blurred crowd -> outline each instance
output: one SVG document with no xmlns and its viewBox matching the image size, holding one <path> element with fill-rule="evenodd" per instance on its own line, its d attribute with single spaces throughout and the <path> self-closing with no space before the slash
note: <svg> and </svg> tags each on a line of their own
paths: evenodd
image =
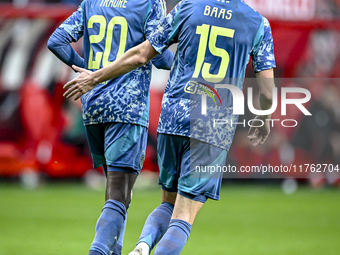
<svg viewBox="0 0 340 255">
<path fill-rule="evenodd" d="M 340 1 L 338 0 L 321 0 L 323 1 L 318 0 L 317 2 L 316 0 L 316 11 L 317 17 L 324 18 L 339 18 L 340 10 L 339 5 L 340 7 Z M 77 6 L 83 1 L 81 0 L 1 0 L 0 3 L 12 3 L 17 5 L 40 4 L 67 4 Z M 167 8 L 169 12 L 179 1 L 180 0 L 166 0 Z M 247 0 L 244 1 L 247 2 Z M 276 0 L 271 0 L 274 1 Z"/>
<path fill-rule="evenodd" d="M 320 18 L 339 18 L 340 12 L 340 1 L 338 0 L 317 0 L 315 1 L 316 7 L 316 16 Z M 17 5 L 40 4 L 65 4 L 77 6 L 83 1 L 81 0 L 0 0 L 0 3 L 12 3 Z M 167 8 L 169 12 L 179 1 L 180 0 L 166 0 Z M 244 1 L 247 3 L 247 0 Z M 271 1 L 275 1 L 277 0 L 273 0 Z"/>
<path fill-rule="evenodd" d="M 235 165 L 239 170 L 241 166 L 258 166 L 262 165 L 281 166 L 295 166 L 298 170 L 296 172 L 272 174 L 265 175 L 245 174 L 240 177 L 251 178 L 285 178 L 290 177 L 304 179 L 309 179 L 312 184 L 317 186 L 327 184 L 334 185 L 338 185 L 340 176 L 339 172 L 335 171 L 327 171 L 324 173 L 313 173 L 305 171 L 305 164 L 325 164 L 335 166 L 340 166 L 340 79 L 297 79 L 295 82 L 290 79 L 277 79 L 276 84 L 279 90 L 281 86 L 301 87 L 309 90 L 312 94 L 312 98 L 307 104 L 303 104 L 313 116 L 306 116 L 295 106 L 289 106 L 287 112 L 287 116 L 282 116 L 279 109 L 272 115 L 272 119 L 294 119 L 299 124 L 293 128 L 281 126 L 280 121 L 274 122 L 274 128 L 272 128 L 270 136 L 265 144 L 259 147 L 254 148 L 248 140 L 247 135 L 249 127 L 238 126 L 232 147 L 228 156 L 228 164 Z M 245 116 L 241 116 L 239 122 L 242 123 L 244 118 L 247 121 L 253 118 L 253 114 L 248 112 Z M 299 171 L 299 165 L 302 166 L 303 172 Z M 292 98 L 299 98 L 296 93 Z"/>
</svg>

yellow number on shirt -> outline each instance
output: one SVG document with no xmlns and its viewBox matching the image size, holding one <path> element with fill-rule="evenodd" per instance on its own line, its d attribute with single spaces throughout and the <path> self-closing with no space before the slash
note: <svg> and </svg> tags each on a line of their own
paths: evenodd
<svg viewBox="0 0 340 255">
<path fill-rule="evenodd" d="M 104 67 L 110 64 L 109 58 L 111 51 L 113 34 L 113 30 L 115 25 L 121 25 L 120 36 L 120 42 L 116 58 L 120 57 L 125 51 L 128 29 L 128 25 L 126 20 L 124 17 L 116 16 L 111 19 L 108 25 L 104 16 L 100 15 L 94 15 L 89 19 L 88 24 L 89 29 L 93 28 L 93 23 L 99 23 L 99 32 L 97 35 L 93 35 L 89 36 L 89 40 L 91 45 L 88 63 L 88 69 L 99 69 L 101 61 L 103 61 L 103 67 Z M 97 52 L 94 58 L 93 56 L 93 44 L 101 42 L 104 38 L 106 33 L 106 37 L 105 46 L 104 52 Z"/>
<path fill-rule="evenodd" d="M 88 24 L 88 29 L 93 28 L 93 24 L 95 23 L 99 23 L 100 24 L 99 29 L 100 27 L 99 34 L 97 35 L 93 35 L 89 36 L 89 40 L 91 45 L 90 50 L 88 66 L 89 69 L 99 69 L 103 53 L 101 52 L 97 52 L 94 59 L 93 58 L 93 49 L 92 44 L 98 43 L 102 41 L 103 40 L 105 35 L 106 21 L 105 17 L 101 15 L 94 15 L 89 19 Z"/>
<path fill-rule="evenodd" d="M 232 38 L 234 37 L 235 30 L 221 27 L 211 26 L 211 32 L 210 29 L 210 25 L 204 24 L 196 28 L 196 34 L 202 35 L 201 36 L 197 56 L 196 64 L 193 77 L 197 79 L 202 69 L 202 76 L 206 81 L 210 82 L 219 83 L 225 78 L 229 63 L 230 59 L 229 55 L 227 51 L 221 48 L 216 47 L 217 36 L 222 36 Z M 211 63 L 204 63 L 206 52 L 207 47 L 212 55 L 213 55 L 221 58 L 221 62 L 219 70 L 217 74 L 210 74 Z"/>
<path fill-rule="evenodd" d="M 126 19 L 123 17 L 116 16 L 110 20 L 107 30 L 107 35 L 105 47 L 103 62 L 103 66 L 106 66 L 110 64 L 109 57 L 111 50 L 112 41 L 113 31 L 114 26 L 117 24 L 121 26 L 120 43 L 118 51 L 116 58 L 117 58 L 124 54 L 125 50 L 126 42 L 127 38 L 128 26 Z"/>
</svg>

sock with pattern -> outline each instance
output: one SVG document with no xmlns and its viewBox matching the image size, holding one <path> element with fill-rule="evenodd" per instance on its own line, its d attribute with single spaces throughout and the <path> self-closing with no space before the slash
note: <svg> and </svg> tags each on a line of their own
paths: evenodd
<svg viewBox="0 0 340 255">
<path fill-rule="evenodd" d="M 113 251 L 117 243 L 121 231 L 123 227 L 126 213 L 126 209 L 125 205 L 118 201 L 114 200 L 107 200 L 104 205 L 102 212 L 97 222 L 96 227 L 96 232 L 95 237 L 91 245 L 89 255 L 93 255 L 97 254 L 104 255 L 111 255 L 111 251 Z"/>
<path fill-rule="evenodd" d="M 160 241 L 155 251 L 154 255 L 176 255 L 180 254 L 184 247 L 189 237 L 191 230 L 192 225 L 185 221 L 177 219 L 173 219 L 170 223 L 168 229 Z"/>
<path fill-rule="evenodd" d="M 141 242 L 147 243 L 151 250 L 153 249 L 167 230 L 169 226 L 174 206 L 171 203 L 164 202 L 154 210 L 148 217 L 145 223 L 140 237 L 138 243 L 143 243 Z M 143 247 L 143 254 L 145 250 L 145 246 Z M 150 253 L 148 250 L 146 254 Z"/>
</svg>

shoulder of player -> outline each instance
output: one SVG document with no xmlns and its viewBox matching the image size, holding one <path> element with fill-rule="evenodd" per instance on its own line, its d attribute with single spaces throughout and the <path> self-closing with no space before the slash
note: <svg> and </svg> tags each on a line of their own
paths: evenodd
<svg viewBox="0 0 340 255">
<path fill-rule="evenodd" d="M 242 0 L 240 0 L 245 8 L 246 8 L 246 11 L 251 13 L 253 15 L 260 20 L 262 20 L 262 22 L 264 26 L 264 28 L 266 28 L 270 27 L 270 25 L 268 19 L 261 14 L 246 3 Z"/>
<path fill-rule="evenodd" d="M 177 12 L 183 8 L 184 8 L 184 5 L 186 9 L 191 9 L 192 7 L 192 6 L 200 4 L 196 1 L 198 0 L 182 0 L 177 3 L 177 5 L 172 9 L 176 12 Z"/>
<path fill-rule="evenodd" d="M 244 8 L 246 8 L 246 10 L 254 15 L 255 15 L 259 17 L 264 18 L 264 16 L 262 15 L 257 11 L 242 0 L 240 0 L 240 1 Z"/>
<path fill-rule="evenodd" d="M 79 6 L 78 8 L 81 8 L 83 10 L 87 10 L 85 9 L 92 8 L 96 3 L 97 2 L 102 0 L 83 0 Z"/>
</svg>

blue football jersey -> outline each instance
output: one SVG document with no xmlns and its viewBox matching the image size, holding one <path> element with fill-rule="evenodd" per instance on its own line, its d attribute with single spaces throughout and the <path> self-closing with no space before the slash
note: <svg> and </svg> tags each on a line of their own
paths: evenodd
<svg viewBox="0 0 340 255">
<path fill-rule="evenodd" d="M 233 100 L 231 92 L 227 89 L 216 88 L 216 84 L 227 84 L 236 86 L 242 90 L 247 63 L 252 56 L 255 73 L 276 67 L 273 50 L 273 40 L 268 20 L 255 11 L 241 0 L 213 0 L 209 1 L 203 0 L 182 0 L 168 15 L 164 21 L 148 39 L 156 50 L 160 53 L 173 43 L 178 43 L 178 47 L 166 89 L 163 97 L 161 114 L 158 129 L 159 133 L 171 134 L 190 137 L 206 142 L 224 149 L 229 150 L 234 134 L 236 125 L 214 125 L 214 119 L 226 119 L 230 122 L 237 123 L 238 115 L 233 115 Z M 202 93 L 207 94 L 207 114 L 202 114 Z"/>
<path fill-rule="evenodd" d="M 84 35 L 84 62 L 85 68 L 94 71 L 103 67 L 111 63 L 129 49 L 145 41 L 163 20 L 166 14 L 165 4 L 164 0 L 85 0 L 79 7 L 59 28 L 65 30 L 76 42 Z M 84 124 L 86 125 L 110 122 L 120 122 L 136 124 L 144 126 L 148 126 L 149 111 L 149 89 L 151 78 L 151 69 L 152 65 L 151 62 L 146 65 L 139 68 L 127 74 L 100 84 L 90 91 L 81 97 Z"/>
</svg>

